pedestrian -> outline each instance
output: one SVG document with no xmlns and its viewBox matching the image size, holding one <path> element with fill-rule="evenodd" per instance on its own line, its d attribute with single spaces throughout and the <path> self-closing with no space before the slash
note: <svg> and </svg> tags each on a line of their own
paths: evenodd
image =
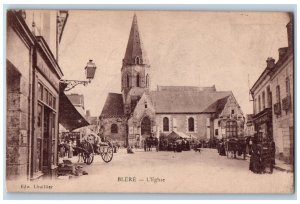
<svg viewBox="0 0 300 204">
<path fill-rule="evenodd" d="M 64 142 L 61 142 L 59 145 L 60 158 L 61 157 L 62 159 L 65 155 L 65 151 Z"/>
<path fill-rule="evenodd" d="M 74 151 L 73 145 L 71 141 L 69 141 L 69 149 L 68 158 L 72 158 L 73 156 L 73 149 Z"/>
<path fill-rule="evenodd" d="M 63 157 L 68 157 L 69 151 L 69 142 L 67 139 L 64 143 L 64 146 L 65 152 Z"/>
</svg>

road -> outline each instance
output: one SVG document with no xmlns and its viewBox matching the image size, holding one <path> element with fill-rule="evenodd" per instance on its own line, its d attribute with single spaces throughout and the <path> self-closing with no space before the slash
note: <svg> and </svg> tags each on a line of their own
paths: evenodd
<svg viewBox="0 0 300 204">
<path fill-rule="evenodd" d="M 155 192 L 200 193 L 291 193 L 293 190 L 293 174 L 275 170 L 273 174 L 255 174 L 248 170 L 249 164 L 249 158 L 245 159 L 247 160 L 227 158 L 223 156 L 219 156 L 215 149 L 203 149 L 201 153 L 192 151 L 179 153 L 169 152 L 145 152 L 142 150 L 136 150 L 134 154 L 127 154 L 125 149 L 121 149 L 118 153 L 114 154 L 113 160 L 109 163 L 104 163 L 100 156 L 96 155 L 94 162 L 90 165 L 83 165 L 84 170 L 88 172 L 88 175 L 73 178 L 68 181 L 68 188 L 63 187 L 66 185 L 56 185 L 57 191 L 60 187 L 67 191 L 71 191 L 84 192 L 88 191 L 97 192 Z M 63 184 L 65 181 L 57 181 Z"/>
</svg>

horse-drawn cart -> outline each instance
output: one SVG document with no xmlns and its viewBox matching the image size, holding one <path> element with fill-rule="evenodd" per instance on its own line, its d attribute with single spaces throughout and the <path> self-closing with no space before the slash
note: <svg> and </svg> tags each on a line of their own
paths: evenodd
<svg viewBox="0 0 300 204">
<path fill-rule="evenodd" d="M 99 141 L 98 142 L 96 138 L 99 137 L 94 135 L 89 135 L 87 140 L 82 141 L 77 147 L 74 147 L 74 150 L 77 151 L 79 159 L 79 161 L 81 157 L 85 163 L 88 165 L 92 164 L 92 163 L 94 160 L 94 155 L 99 155 L 102 157 L 103 161 L 107 163 L 111 161 L 113 157 L 113 145 L 108 141 L 102 141 L 104 142 Z"/>
<path fill-rule="evenodd" d="M 236 158 L 237 154 L 239 156 L 243 155 L 243 159 L 246 159 L 246 142 L 243 138 L 231 137 L 232 138 L 227 138 L 225 141 L 225 149 L 227 158 L 232 157 Z"/>
</svg>

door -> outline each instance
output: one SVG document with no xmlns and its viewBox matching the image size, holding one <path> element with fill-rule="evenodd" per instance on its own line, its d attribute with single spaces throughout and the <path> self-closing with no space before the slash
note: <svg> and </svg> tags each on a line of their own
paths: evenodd
<svg viewBox="0 0 300 204">
<path fill-rule="evenodd" d="M 53 116 L 52 112 L 49 108 L 45 107 L 44 106 L 44 111 L 43 130 L 43 136 L 42 155 L 42 164 L 43 168 L 42 168 L 44 173 L 48 173 L 50 169 L 52 152 L 52 132 L 53 120 Z"/>
<path fill-rule="evenodd" d="M 150 136 L 151 134 L 151 119 L 150 121 L 149 117 L 144 117 L 141 123 L 141 134 L 144 138 Z"/>
</svg>

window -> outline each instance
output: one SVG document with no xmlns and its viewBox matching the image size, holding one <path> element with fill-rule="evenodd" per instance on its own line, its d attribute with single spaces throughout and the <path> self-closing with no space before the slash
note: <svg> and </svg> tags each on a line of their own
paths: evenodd
<svg viewBox="0 0 300 204">
<path fill-rule="evenodd" d="M 255 97 L 254 102 L 254 112 L 256 115 L 257 111 L 257 99 Z"/>
<path fill-rule="evenodd" d="M 145 108 L 147 108 L 147 103 L 145 103 Z"/>
<path fill-rule="evenodd" d="M 49 93 L 47 89 L 45 87 L 44 92 L 44 96 L 43 100 L 47 105 L 48 103 Z"/>
<path fill-rule="evenodd" d="M 135 64 L 140 64 L 140 58 L 137 56 L 135 59 Z"/>
<path fill-rule="evenodd" d="M 286 94 L 287 96 L 290 95 L 290 81 L 288 76 L 286 79 Z"/>
<path fill-rule="evenodd" d="M 265 92 L 263 90 L 262 95 L 262 108 L 264 111 L 265 107 Z"/>
<path fill-rule="evenodd" d="M 226 136 L 229 137 L 237 137 L 237 122 L 232 120 L 228 121 L 226 123 Z"/>
<path fill-rule="evenodd" d="M 258 112 L 262 111 L 261 110 L 261 97 L 259 95 L 258 100 Z"/>
<path fill-rule="evenodd" d="M 111 127 L 111 133 L 118 133 L 118 128 L 117 124 L 112 124 Z"/>
<path fill-rule="evenodd" d="M 130 78 L 128 74 L 127 76 L 127 87 L 129 87 L 130 82 Z"/>
<path fill-rule="evenodd" d="M 190 117 L 188 120 L 188 128 L 189 132 L 194 132 L 194 118 Z"/>
<path fill-rule="evenodd" d="M 57 98 L 53 97 L 53 107 L 52 105 L 53 109 L 56 109 L 56 99 Z"/>
<path fill-rule="evenodd" d="M 49 98 L 48 105 L 52 107 L 53 106 L 52 101 L 52 94 L 49 93 Z"/>
<path fill-rule="evenodd" d="M 167 132 L 168 130 L 169 132 L 169 118 L 165 117 L 163 119 L 163 131 Z"/>
<path fill-rule="evenodd" d="M 149 87 L 149 77 L 147 73 L 146 78 L 146 87 Z"/>
<path fill-rule="evenodd" d="M 279 103 L 280 103 L 280 87 L 278 84 L 276 87 L 276 102 Z"/>
<path fill-rule="evenodd" d="M 218 136 L 218 129 L 215 129 L 215 136 Z"/>
<path fill-rule="evenodd" d="M 140 87 L 140 78 L 139 74 L 137 74 L 136 79 L 136 83 L 137 87 Z"/>
<path fill-rule="evenodd" d="M 231 110 L 231 114 L 233 115 L 235 111 L 233 110 Z"/>
<path fill-rule="evenodd" d="M 41 83 L 38 83 L 38 98 L 39 100 L 43 100 L 43 87 Z"/>
<path fill-rule="evenodd" d="M 268 86 L 267 89 L 267 107 L 271 107 L 272 105 L 272 94 L 270 90 L 270 86 Z"/>
<path fill-rule="evenodd" d="M 37 126 L 40 127 L 41 127 L 42 123 L 42 106 L 40 105 L 38 105 L 37 110 L 38 114 L 37 112 Z"/>
</svg>

